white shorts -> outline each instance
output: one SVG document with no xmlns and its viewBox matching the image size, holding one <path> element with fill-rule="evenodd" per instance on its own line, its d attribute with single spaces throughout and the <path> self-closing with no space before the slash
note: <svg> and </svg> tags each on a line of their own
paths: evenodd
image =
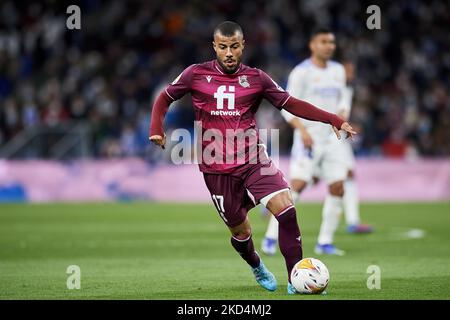
<svg viewBox="0 0 450 320">
<path fill-rule="evenodd" d="M 348 144 L 342 140 L 335 139 L 335 140 L 330 139 L 330 142 L 319 144 L 314 144 L 311 153 L 306 149 L 299 149 L 297 153 L 291 156 L 290 167 L 290 179 L 295 179 L 302 180 L 306 182 L 311 182 L 313 177 L 318 177 L 324 180 L 328 185 L 338 181 L 346 180 L 349 168 L 347 162 L 348 152 L 348 148 L 344 145 Z"/>
</svg>

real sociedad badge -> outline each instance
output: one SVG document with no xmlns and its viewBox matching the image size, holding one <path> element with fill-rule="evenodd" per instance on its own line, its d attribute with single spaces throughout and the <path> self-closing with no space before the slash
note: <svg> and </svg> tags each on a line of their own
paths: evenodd
<svg viewBox="0 0 450 320">
<path fill-rule="evenodd" d="M 246 88 L 250 86 L 249 81 L 248 83 L 247 76 L 245 75 L 238 77 L 239 83 L 242 87 Z"/>
</svg>

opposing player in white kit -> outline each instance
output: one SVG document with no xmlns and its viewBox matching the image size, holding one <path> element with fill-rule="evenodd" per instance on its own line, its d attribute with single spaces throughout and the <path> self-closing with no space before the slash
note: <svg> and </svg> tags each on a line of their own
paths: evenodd
<svg viewBox="0 0 450 320">
<path fill-rule="evenodd" d="M 294 129 L 294 142 L 292 148 L 290 166 L 291 192 L 295 202 L 298 198 L 300 193 L 316 178 L 322 179 L 327 183 L 329 192 L 325 200 L 322 213 L 323 218 L 315 251 L 318 254 L 327 254 L 344 255 L 343 251 L 336 248 L 333 244 L 333 237 L 339 222 L 339 216 L 343 206 L 344 182 L 347 178 L 350 169 L 353 173 L 354 159 L 350 144 L 346 139 L 340 140 L 333 139 L 333 131 L 322 124 L 301 119 L 285 111 L 281 113 Z M 344 68 L 341 64 L 330 60 L 336 48 L 335 38 L 332 32 L 326 29 L 318 29 L 311 36 L 310 43 L 311 57 L 295 67 L 289 75 L 287 91 L 293 96 L 323 107 L 328 112 L 349 116 L 352 94 L 346 87 L 346 76 Z M 278 225 L 276 219 L 271 219 L 261 249 L 267 254 L 275 254 L 278 235 Z M 352 225 L 347 230 L 354 232 L 363 230 L 366 226 L 359 224 L 358 199 L 354 191 L 354 197 L 347 197 L 353 203 L 345 208 L 346 213 L 350 212 L 353 218 L 346 220 Z"/>
</svg>

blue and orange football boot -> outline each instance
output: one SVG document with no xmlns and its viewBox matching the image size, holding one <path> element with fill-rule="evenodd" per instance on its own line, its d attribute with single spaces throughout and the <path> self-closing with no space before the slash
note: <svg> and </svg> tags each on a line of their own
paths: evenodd
<svg viewBox="0 0 450 320">
<path fill-rule="evenodd" d="M 272 273 L 268 270 L 262 261 L 263 260 L 260 260 L 260 264 L 257 268 L 252 268 L 252 271 L 254 275 L 257 282 L 265 289 L 269 291 L 275 291 L 277 288 L 277 283 L 276 279 Z"/>
</svg>

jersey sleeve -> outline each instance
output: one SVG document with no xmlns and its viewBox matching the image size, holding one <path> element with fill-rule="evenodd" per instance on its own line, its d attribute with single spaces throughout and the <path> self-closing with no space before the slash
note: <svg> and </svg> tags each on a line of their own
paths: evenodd
<svg viewBox="0 0 450 320">
<path fill-rule="evenodd" d="M 268 100 L 271 104 L 275 106 L 276 108 L 281 109 L 290 97 L 288 93 L 275 82 L 271 77 L 261 70 L 260 71 L 260 75 L 262 83 L 263 90 L 263 94 L 264 98 Z"/>
<path fill-rule="evenodd" d="M 173 82 L 168 85 L 165 89 L 166 94 L 173 100 L 180 100 L 183 96 L 191 91 L 193 74 L 193 70 L 195 66 L 195 64 L 185 69 Z"/>
</svg>

